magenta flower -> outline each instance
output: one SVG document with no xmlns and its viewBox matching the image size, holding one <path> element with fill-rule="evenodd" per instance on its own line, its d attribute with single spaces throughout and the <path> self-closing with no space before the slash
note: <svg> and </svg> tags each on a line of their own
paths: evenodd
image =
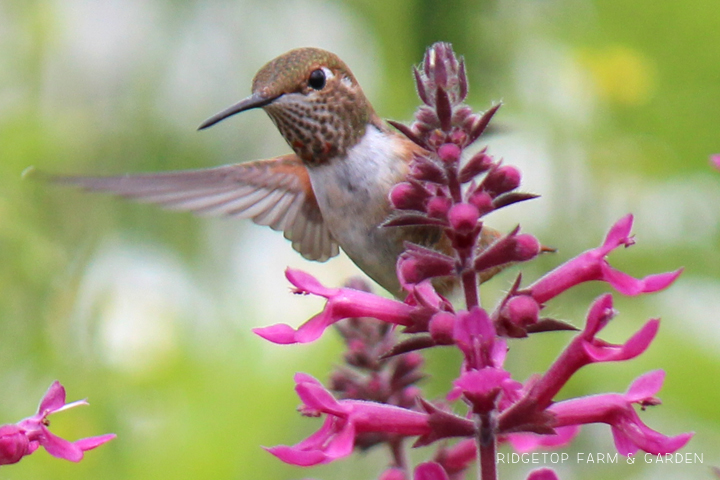
<svg viewBox="0 0 720 480">
<path fill-rule="evenodd" d="M 401 325 L 411 325 L 414 321 L 412 315 L 415 309 L 411 306 L 399 301 L 385 298 L 363 291 L 346 288 L 326 288 L 312 276 L 302 271 L 288 268 L 286 272 L 286 277 L 295 287 L 295 293 L 310 294 L 321 296 L 328 299 L 323 311 L 300 326 L 297 330 L 286 324 L 278 324 L 267 327 L 253 329 L 254 333 L 267 340 L 279 344 L 307 343 L 318 339 L 328 327 L 342 319 L 354 317 L 372 317 L 389 323 Z"/>
<path fill-rule="evenodd" d="M 596 280 L 606 281 L 621 294 L 632 296 L 659 291 L 670 285 L 681 273 L 682 269 L 671 272 L 647 276 L 642 279 L 636 279 L 611 267 L 605 258 L 611 251 L 622 245 L 626 247 L 633 245 L 634 241 L 630 235 L 633 221 L 633 215 L 626 215 L 613 225 L 601 246 L 583 253 L 553 270 L 525 289 L 538 303 L 542 304 L 574 286 L 584 282 Z"/>
<path fill-rule="evenodd" d="M 448 480 L 448 476 L 446 472 L 440 464 L 433 462 L 425 462 L 417 466 L 414 472 L 414 480 Z"/>
<path fill-rule="evenodd" d="M 533 470 L 526 479 L 529 480 L 560 480 L 556 473 L 552 469 L 548 468 L 540 468 L 542 469 Z"/>
<path fill-rule="evenodd" d="M 644 374 L 637 378 L 624 394 L 613 393 L 577 398 L 559 402 L 551 406 L 548 411 L 554 414 L 557 426 L 572 425 L 580 425 L 590 423 L 605 423 L 611 425 L 614 441 L 619 453 L 625 456 L 636 453 L 639 449 L 652 454 L 661 454 L 672 453 L 685 446 L 694 433 L 684 433 L 671 438 L 651 429 L 642 422 L 632 404 L 640 404 L 643 408 L 661 403 L 655 396 L 662 386 L 665 374 L 661 369 Z"/>
<path fill-rule="evenodd" d="M 711 166 L 712 164 L 716 169 L 720 170 L 720 154 L 715 154 L 710 157 Z"/>
<path fill-rule="evenodd" d="M 488 366 L 501 367 L 504 361 L 507 350 L 505 342 L 497 338 L 494 326 L 485 310 L 476 306 L 469 311 L 458 312 L 454 326 L 453 337 L 456 345 L 463 353 L 465 357 L 464 369 L 478 369 Z"/>
<path fill-rule="evenodd" d="M 683 447 L 693 435 L 688 433 L 668 438 L 643 424 L 633 404 L 644 407 L 660 403 L 654 396 L 662 385 L 662 372 L 653 372 L 637 379 L 625 394 L 612 393 L 552 402 L 578 369 L 590 364 L 631 360 L 646 350 L 658 332 L 659 319 L 651 319 L 624 343 L 612 345 L 597 336 L 616 315 L 611 294 L 599 296 L 590 307 L 584 329 L 542 315 L 546 303 L 577 284 L 601 280 L 622 294 L 632 296 L 660 290 L 672 284 L 682 270 L 636 278 L 610 267 L 606 256 L 619 247 L 632 245 L 632 215 L 624 216 L 611 227 L 602 244 L 573 258 L 523 289 L 521 273 L 493 310 L 484 309 L 480 289 L 497 272 L 551 250 L 518 227 L 503 236 L 484 222 L 489 213 L 538 196 L 519 191 L 522 177 L 518 169 L 494 159 L 485 148 L 471 156 L 464 150 L 483 133 L 499 104 L 478 115 L 462 103 L 468 94 L 464 65 L 447 44 L 437 44 L 427 51 L 422 68 L 415 70 L 418 94 L 423 102 L 411 126 L 390 122 L 421 149 L 415 152 L 406 179 L 390 190 L 389 201 L 395 209 L 382 227 L 434 229 L 441 241 L 430 246 L 407 243 L 396 264 L 399 283 L 408 297 L 402 302 L 372 295 L 366 288 L 326 288 L 311 276 L 291 269 L 285 273 L 297 292 L 318 295 L 328 299 L 323 311 L 296 329 L 284 324 L 254 330 L 261 336 L 276 343 L 310 342 L 334 324 L 347 345 L 344 364 L 331 374 L 330 392 L 309 375 L 296 374 L 296 390 L 303 403 L 300 411 L 307 416 L 325 416 L 321 429 L 296 445 L 271 447 L 267 450 L 287 463 L 305 466 L 328 462 L 382 444 L 391 456 L 379 480 L 461 480 L 474 460 L 478 465 L 478 480 L 497 480 L 497 449 L 499 442 L 508 442 L 520 452 L 565 446 L 587 422 L 609 424 L 619 452 L 628 455 L 640 449 L 653 453 L 669 453 Z M 532 333 L 571 330 L 577 333 L 548 370 L 520 384 L 504 366 L 509 347 L 504 337 L 523 338 Z M 421 397 L 417 382 L 422 379 L 420 350 L 448 346 L 461 352 L 463 361 L 444 401 L 432 403 Z M 408 437 L 418 437 L 411 446 L 422 447 L 444 438 L 462 438 L 454 444 L 442 443 L 430 461 L 411 469 L 406 451 Z M 453 285 L 461 286 L 465 305 L 458 309 L 439 293 Z M 528 480 L 559 480 L 554 470 L 544 468 L 529 473 Z M 414 334 L 398 341 L 395 333 Z M 720 168 L 720 156 L 711 160 Z M 466 405 L 451 405 L 461 399 Z"/>
<path fill-rule="evenodd" d="M 52 414 L 78 406 L 87 404 L 86 400 L 81 400 L 67 404 L 65 402 L 65 390 L 59 382 L 55 381 L 49 388 L 41 401 L 36 414 L 21 421 L 14 425 L 4 425 L 0 427 L 0 464 L 8 464 L 17 463 L 23 456 L 31 454 L 41 446 L 53 456 L 75 462 L 82 460 L 84 452 L 95 448 L 115 438 L 116 434 L 109 434 L 81 439 L 74 442 L 67 441 L 51 433 L 48 429 L 49 421 L 47 417 Z"/>
<path fill-rule="evenodd" d="M 659 325 L 659 319 L 651 319 L 624 344 L 615 345 L 596 338 L 597 333 L 602 330 L 615 315 L 611 295 L 607 294 L 598 298 L 590 308 L 585 328 L 576 336 L 542 377 L 534 379 L 524 398 L 502 413 L 500 419 L 501 430 L 513 430 L 519 425 L 530 425 L 536 420 L 535 416 L 549 406 L 555 396 L 575 372 L 584 366 L 592 363 L 628 360 L 636 357 L 646 350 L 656 335 Z"/>
<path fill-rule="evenodd" d="M 324 388 L 320 382 L 308 375 L 299 373 L 295 377 L 297 394 L 304 403 L 300 410 L 306 415 L 311 416 L 328 415 L 320 430 L 303 441 L 293 446 L 278 446 L 265 449 L 284 462 L 301 466 L 310 466 L 329 462 L 352 453 L 356 435 L 369 432 L 377 432 L 390 433 L 402 436 L 417 436 L 431 433 L 429 422 L 430 415 L 390 405 L 358 400 L 336 400 L 331 393 Z"/>
</svg>

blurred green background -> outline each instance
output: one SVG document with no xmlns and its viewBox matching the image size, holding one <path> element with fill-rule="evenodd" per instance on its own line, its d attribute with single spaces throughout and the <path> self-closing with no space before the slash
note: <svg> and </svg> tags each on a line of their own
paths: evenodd
<svg viewBox="0 0 720 480">
<path fill-rule="evenodd" d="M 610 224 L 629 211 L 636 215 L 636 247 L 613 255 L 612 264 L 638 277 L 685 266 L 685 273 L 670 290 L 642 298 L 614 297 L 620 314 L 601 336 L 609 341 L 622 342 L 648 318 L 662 316 L 660 335 L 646 354 L 630 362 L 590 366 L 578 373 L 561 397 L 624 390 L 639 374 L 660 367 L 668 372 L 660 407 L 641 413 L 648 425 L 667 434 L 698 432 L 685 451 L 703 455 L 704 464 L 562 465 L 562 479 L 711 478 L 710 465 L 720 465 L 720 175 L 709 167 L 708 156 L 720 151 L 720 8 L 717 0 L 494 1 L 364 0 L 165 1 L 161 0 L 0 0 L 0 392 L 0 423 L 11 423 L 32 414 L 45 389 L 57 378 L 66 386 L 69 400 L 87 397 L 92 405 L 53 416 L 53 432 L 70 439 L 114 431 L 119 437 L 75 465 L 40 452 L 0 471 L 1 479 L 155 479 L 160 478 L 375 479 L 386 461 L 383 451 L 308 470 L 288 467 L 260 449 L 260 445 L 294 444 L 321 424 L 298 416 L 291 374 L 300 369 L 324 379 L 338 360 L 342 345 L 332 333 L 313 345 L 282 347 L 266 344 L 249 332 L 252 327 L 282 322 L 298 325 L 323 305 L 315 299 L 290 295 L 282 272 L 287 265 L 307 269 L 331 286 L 358 272 L 346 258 L 315 265 L 304 261 L 279 234 L 242 220 L 204 219 L 49 186 L 20 177 L 26 167 L 57 173 L 108 174 L 207 167 L 282 154 L 290 151 L 262 111 L 244 113 L 201 133 L 194 130 L 203 119 L 249 94 L 253 73 L 269 59 L 297 46 L 319 46 L 335 52 L 350 65 L 381 116 L 409 122 L 417 102 L 410 69 L 433 41 L 449 41 L 466 60 L 471 87 L 469 103 L 479 111 L 502 99 L 502 134 L 485 139 L 493 153 L 524 170 L 523 188 L 543 197 L 490 217 L 491 224 L 505 230 L 517 224 L 559 250 L 523 269 L 526 281 L 599 243 Z M 571 336 L 554 333 L 512 343 L 508 364 L 519 380 L 545 368 Z M 587 305 L 607 287 L 587 284 L 550 303 L 547 314 L 582 325 Z M 434 378 L 425 383 L 429 397 L 443 396 L 458 367 L 458 355 L 447 350 L 428 355 L 428 367 Z M 568 452 L 614 452 L 607 426 L 587 426 Z M 518 271 L 514 269 L 482 288 L 489 307 Z M 500 466 L 501 478 L 523 478 L 533 465 Z M 432 450 L 416 451 L 415 461 Z"/>
</svg>

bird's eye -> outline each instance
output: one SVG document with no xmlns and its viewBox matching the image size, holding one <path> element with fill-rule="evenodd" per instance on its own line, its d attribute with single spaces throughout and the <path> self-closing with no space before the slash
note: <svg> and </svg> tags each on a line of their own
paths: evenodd
<svg viewBox="0 0 720 480">
<path fill-rule="evenodd" d="M 312 88 L 316 90 L 320 90 L 325 87 L 326 81 L 326 76 L 325 72 L 321 69 L 317 69 L 312 71 L 309 77 L 308 81 L 308 85 Z"/>
</svg>

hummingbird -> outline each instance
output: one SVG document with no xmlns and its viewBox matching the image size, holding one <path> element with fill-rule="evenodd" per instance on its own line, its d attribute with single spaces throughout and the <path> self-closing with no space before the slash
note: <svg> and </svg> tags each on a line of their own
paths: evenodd
<svg viewBox="0 0 720 480">
<path fill-rule="evenodd" d="M 294 153 L 271 158 L 205 169 L 107 177 L 56 177 L 56 181 L 92 191 L 106 192 L 176 210 L 249 219 L 283 233 L 305 259 L 322 262 L 338 255 L 340 247 L 356 265 L 378 284 L 398 297 L 402 292 L 396 273 L 396 262 L 407 241 L 447 251 L 450 246 L 440 228 L 432 226 L 381 227 L 392 211 L 388 192 L 406 178 L 413 155 L 425 153 L 423 149 L 387 124 L 377 114 L 347 65 L 336 54 L 317 48 L 298 48 L 282 54 L 262 67 L 253 78 L 251 95 L 208 119 L 198 127 L 202 130 L 240 112 L 261 108 L 267 113 Z M 489 244 L 498 237 L 497 232 L 484 227 L 480 242 Z"/>
</svg>

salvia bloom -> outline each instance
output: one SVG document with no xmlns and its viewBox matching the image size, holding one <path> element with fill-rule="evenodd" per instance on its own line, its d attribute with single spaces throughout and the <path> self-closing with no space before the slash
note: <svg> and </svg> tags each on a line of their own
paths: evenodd
<svg viewBox="0 0 720 480">
<path fill-rule="evenodd" d="M 73 442 L 61 438 L 49 432 L 49 415 L 81 405 L 87 405 L 87 401 L 81 400 L 65 404 L 65 388 L 56 380 L 49 388 L 41 401 L 36 414 L 17 423 L 0 426 L 0 464 L 11 464 L 19 462 L 23 457 L 34 452 L 41 446 L 53 456 L 75 462 L 82 460 L 85 451 L 91 450 L 115 438 L 115 434 L 109 434 L 81 439 Z"/>
<path fill-rule="evenodd" d="M 592 281 L 604 282 L 621 295 L 633 296 L 662 290 L 672 284 L 682 270 L 637 278 L 611 267 L 606 257 L 613 249 L 632 246 L 632 214 L 620 218 L 610 229 L 601 245 L 578 255 L 526 286 L 520 274 L 494 310 L 480 305 L 479 284 L 511 265 L 528 261 L 549 250 L 518 226 L 504 235 L 485 226 L 484 217 L 494 211 L 537 196 L 517 191 L 522 179 L 519 170 L 496 160 L 484 148 L 461 162 L 464 150 L 481 136 L 500 104 L 479 115 L 463 104 L 468 88 L 464 62 L 455 56 L 448 43 L 431 46 L 421 67 L 413 70 L 422 103 L 411 126 L 390 122 L 425 151 L 413 159 L 407 180 L 395 186 L 388 199 L 396 209 L 383 228 L 429 227 L 439 229 L 452 247 L 452 255 L 409 243 L 397 263 L 398 280 L 407 295 L 404 300 L 379 297 L 357 282 L 342 288 L 328 288 L 306 273 L 288 268 L 286 275 L 297 293 L 317 295 L 327 300 L 324 310 L 296 329 L 284 323 L 254 330 L 261 337 L 278 344 L 307 343 L 318 339 L 331 326 L 336 326 L 346 343 L 345 365 L 332 374 L 329 390 L 313 377 L 300 373 L 294 377 L 302 415 L 325 418 L 319 431 L 294 446 L 275 446 L 266 450 L 287 463 L 303 466 L 327 463 L 349 455 L 355 450 L 385 445 L 391 455 L 381 480 L 460 480 L 472 463 L 478 462 L 478 479 L 497 479 L 496 454 L 499 443 L 507 443 L 520 452 L 567 446 L 586 423 L 608 424 L 618 452 L 626 456 L 641 450 L 655 454 L 676 452 L 691 439 L 691 432 L 669 437 L 652 429 L 642 421 L 634 405 L 643 409 L 661 403 L 656 396 L 665 376 L 660 369 L 637 378 L 625 393 L 612 393 L 555 401 L 557 393 L 580 368 L 596 363 L 627 361 L 645 352 L 658 332 L 659 319 L 650 319 L 623 343 L 615 345 L 599 338 L 602 331 L 617 315 L 611 294 L 602 295 L 591 304 L 583 328 L 543 316 L 545 304 L 575 286 Z M 507 338 L 522 338 L 534 333 L 571 329 L 575 336 L 546 371 L 521 382 L 505 369 Z M 443 400 L 429 401 L 415 384 L 422 378 L 422 349 L 453 345 L 464 358 L 459 372 Z M 404 450 L 411 438 L 415 448 L 453 437 L 455 442 L 442 441 L 431 461 L 411 467 Z M 465 299 L 464 309 L 454 306 L 441 294 L 452 284 L 460 285 Z M 554 480 L 559 477 L 549 468 L 531 471 L 528 480 Z"/>
</svg>

